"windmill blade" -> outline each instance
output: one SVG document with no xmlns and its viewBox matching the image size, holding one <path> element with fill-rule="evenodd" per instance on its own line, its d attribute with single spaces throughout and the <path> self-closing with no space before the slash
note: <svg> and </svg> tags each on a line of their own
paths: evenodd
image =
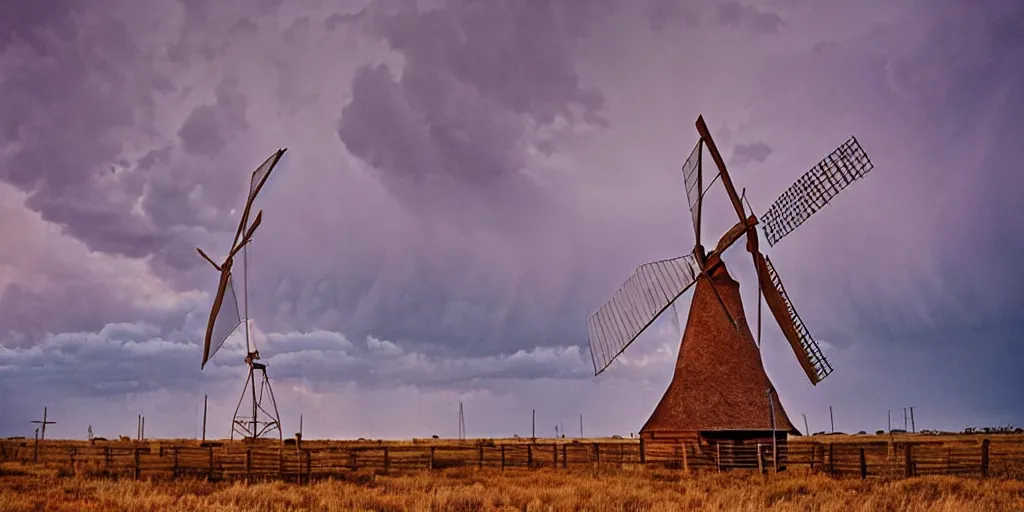
<svg viewBox="0 0 1024 512">
<path fill-rule="evenodd" d="M 203 355 L 200 369 L 212 358 L 232 332 L 240 325 L 242 320 L 239 309 L 237 297 L 234 289 L 230 265 L 225 265 L 222 272 L 217 292 L 209 315 L 208 324 L 204 340 Z"/>
<path fill-rule="evenodd" d="M 697 143 L 684 163 L 681 169 L 683 174 L 685 188 L 689 207 L 694 227 L 696 246 L 701 246 L 701 221 L 703 182 L 702 173 L 701 152 L 703 140 L 699 139 Z"/>
<path fill-rule="evenodd" d="M 776 200 L 762 218 L 764 235 L 771 247 L 798 227 L 854 181 L 864 176 L 873 169 L 873 165 L 855 137 L 851 137 L 806 173 L 792 185 Z"/>
<path fill-rule="evenodd" d="M 249 228 L 241 242 L 232 250 L 228 257 L 228 258 L 232 258 L 250 242 L 257 227 L 261 224 L 262 218 L 262 211 L 260 211 L 252 224 Z"/>
<path fill-rule="evenodd" d="M 833 368 L 824 356 L 820 348 L 805 327 L 787 295 L 780 279 L 769 259 L 759 252 L 755 252 L 760 287 L 762 291 L 765 301 L 794 352 L 799 363 L 814 386 L 831 373 Z"/>
<path fill-rule="evenodd" d="M 588 319 L 587 325 L 592 358 L 596 375 L 600 374 L 620 354 L 665 310 L 695 282 L 700 272 L 700 267 L 693 255 L 689 254 L 682 257 L 648 263 L 638 267 L 634 273 L 602 307 Z"/>
<path fill-rule="evenodd" d="M 207 261 L 216 269 L 219 271 L 221 270 L 221 266 L 217 264 L 203 251 L 199 248 L 197 247 L 196 249 L 200 255 L 202 257 Z"/>
<path fill-rule="evenodd" d="M 279 149 L 265 160 L 253 173 L 250 180 L 250 186 L 242 216 L 234 238 L 234 243 L 239 244 L 243 234 L 248 224 L 249 215 L 253 204 L 258 194 L 268 179 L 271 172 L 287 149 Z"/>
</svg>

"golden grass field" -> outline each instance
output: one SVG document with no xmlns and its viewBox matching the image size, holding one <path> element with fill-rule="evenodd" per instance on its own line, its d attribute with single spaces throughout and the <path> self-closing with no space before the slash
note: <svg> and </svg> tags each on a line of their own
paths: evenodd
<svg viewBox="0 0 1024 512">
<path fill-rule="evenodd" d="M 641 470 L 583 471 L 541 470 L 504 472 L 470 469 L 410 473 L 390 476 L 356 472 L 342 480 L 320 481 L 307 486 L 281 482 L 250 484 L 239 483 L 210 483 L 199 480 L 142 480 L 71 477 L 66 470 L 7 462 L 0 465 L 0 510 L 7 512 L 40 511 L 350 511 L 474 511 L 478 510 L 539 511 L 860 511 L 1024 511 L 1024 481 L 938 476 L 901 479 L 833 479 L 822 475 L 791 474 L 763 475 L 750 472 L 683 474 L 676 472 Z"/>
</svg>

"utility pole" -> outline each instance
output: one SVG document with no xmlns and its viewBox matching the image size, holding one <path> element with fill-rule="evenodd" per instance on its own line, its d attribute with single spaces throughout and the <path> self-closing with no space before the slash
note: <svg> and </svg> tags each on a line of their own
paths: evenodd
<svg viewBox="0 0 1024 512">
<path fill-rule="evenodd" d="M 583 416 L 581 413 L 580 418 L 580 436 L 581 440 L 584 436 L 583 431 Z"/>
<path fill-rule="evenodd" d="M 203 440 L 205 443 L 206 437 L 207 413 L 208 401 L 208 396 L 204 394 L 204 411 L 203 415 L 202 434 L 202 442 Z"/>
<path fill-rule="evenodd" d="M 142 415 L 138 413 L 137 418 L 137 432 L 136 441 L 141 440 L 142 426 Z"/>
<path fill-rule="evenodd" d="M 887 411 L 887 415 L 888 421 L 887 419 L 888 425 L 887 432 L 890 433 L 891 433 L 891 409 Z"/>
<path fill-rule="evenodd" d="M 904 432 L 905 434 L 908 430 L 908 426 L 907 422 L 908 418 L 907 413 L 907 409 L 908 408 L 904 407 Z"/>
<path fill-rule="evenodd" d="M 829 406 L 830 417 L 831 431 L 833 433 L 835 432 L 834 425 L 834 420 L 833 415 L 832 406 Z"/>
<path fill-rule="evenodd" d="M 805 425 L 805 434 L 809 436 L 811 435 L 806 416 L 806 414 L 802 413 L 803 418 Z"/>
<path fill-rule="evenodd" d="M 463 405 L 461 401 L 459 403 L 459 437 L 460 440 L 464 440 L 466 436 L 465 427 Z"/>
<path fill-rule="evenodd" d="M 141 440 L 145 439 L 145 415 L 141 416 Z"/>
<path fill-rule="evenodd" d="M 46 425 L 51 424 L 55 424 L 56 422 L 47 420 L 47 407 L 44 406 L 44 413 L 42 421 L 36 420 L 32 420 L 31 423 L 41 424 L 40 440 L 45 440 L 45 435 Z"/>
<path fill-rule="evenodd" d="M 916 433 L 916 427 L 914 421 L 914 415 L 913 411 L 916 406 L 912 406 L 908 409 L 910 409 L 910 414 L 911 426 L 912 432 Z"/>
<path fill-rule="evenodd" d="M 534 439 L 536 438 L 535 428 L 536 418 L 536 411 L 534 408 L 532 411 L 532 423 L 531 438 Z"/>
</svg>

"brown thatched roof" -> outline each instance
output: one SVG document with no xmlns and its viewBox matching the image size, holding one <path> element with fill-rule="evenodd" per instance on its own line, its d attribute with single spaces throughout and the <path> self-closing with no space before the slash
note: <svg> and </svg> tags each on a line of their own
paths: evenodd
<svg viewBox="0 0 1024 512">
<path fill-rule="evenodd" d="M 730 276 L 723 263 L 712 272 L 710 280 L 701 276 L 697 281 L 672 383 L 640 432 L 719 430 L 771 430 L 769 401 L 766 391 L 771 385 L 744 313 L 739 292 L 739 283 Z M 797 433 L 775 395 L 776 429 Z M 740 329 L 734 328 L 711 287 L 711 280 Z"/>
</svg>

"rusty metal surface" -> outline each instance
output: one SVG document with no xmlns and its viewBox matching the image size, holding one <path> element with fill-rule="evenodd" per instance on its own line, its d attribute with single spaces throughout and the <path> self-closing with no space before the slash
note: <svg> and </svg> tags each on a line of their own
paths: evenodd
<svg viewBox="0 0 1024 512">
<path fill-rule="evenodd" d="M 798 227 L 854 181 L 864 176 L 873 169 L 873 165 L 855 137 L 851 137 L 801 177 L 782 194 L 762 217 L 763 232 L 770 246 L 772 246 Z"/>
</svg>

